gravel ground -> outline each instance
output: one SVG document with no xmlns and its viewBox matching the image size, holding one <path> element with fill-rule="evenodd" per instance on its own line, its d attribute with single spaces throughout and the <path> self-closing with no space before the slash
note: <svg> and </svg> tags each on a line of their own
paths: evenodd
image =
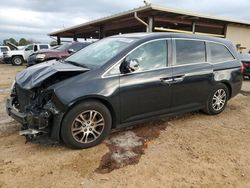
<svg viewBox="0 0 250 188">
<path fill-rule="evenodd" d="M 103 187 L 216 187 L 220 188 L 241 187 L 250 187 L 250 118 L 249 114 L 250 98 L 241 94 L 229 101 L 227 108 L 223 113 L 217 116 L 209 116 L 198 112 L 190 113 L 176 117 L 146 123 L 131 129 L 113 133 L 104 143 L 92 148 L 84 150 L 70 150 L 61 145 L 26 143 L 24 138 L 18 135 L 19 124 L 6 115 L 4 103 L 9 92 L 9 88 L 16 73 L 24 68 L 0 64 L 0 143 L 0 187 L 86 187 L 90 188 Z M 244 81 L 243 90 L 250 91 L 250 81 Z M 248 95 L 246 91 L 242 93 Z"/>
</svg>

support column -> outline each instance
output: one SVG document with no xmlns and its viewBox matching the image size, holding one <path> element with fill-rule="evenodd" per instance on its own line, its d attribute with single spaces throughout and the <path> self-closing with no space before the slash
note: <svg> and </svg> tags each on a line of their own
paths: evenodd
<svg viewBox="0 0 250 188">
<path fill-rule="evenodd" d="M 85 32 L 82 37 L 83 37 L 86 42 L 87 40 L 87 38 Z"/>
<path fill-rule="evenodd" d="M 61 40 L 60 36 L 57 36 L 57 45 L 60 45 L 61 44 Z"/>
<path fill-rule="evenodd" d="M 99 28 L 99 39 L 101 39 L 105 37 L 104 31 L 103 28 L 102 24 Z"/>
<path fill-rule="evenodd" d="M 228 37 L 227 36 L 227 32 L 228 24 L 227 24 L 225 25 L 224 26 L 223 32 L 224 34 L 224 38 Z"/>
<path fill-rule="evenodd" d="M 192 33 L 195 34 L 196 23 L 194 21 L 192 24 Z"/>
<path fill-rule="evenodd" d="M 154 18 L 155 17 L 151 16 L 149 17 L 148 18 L 148 23 L 147 32 L 154 32 Z"/>
<path fill-rule="evenodd" d="M 76 41 L 77 41 L 77 37 L 74 33 L 73 40 Z"/>
</svg>

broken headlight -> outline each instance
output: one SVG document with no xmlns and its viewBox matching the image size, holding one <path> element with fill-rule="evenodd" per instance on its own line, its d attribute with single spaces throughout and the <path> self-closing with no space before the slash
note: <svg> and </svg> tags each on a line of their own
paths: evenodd
<svg viewBox="0 0 250 188">
<path fill-rule="evenodd" d="M 43 103 L 45 103 L 49 101 L 49 99 L 50 101 L 54 93 L 54 91 L 52 90 L 47 90 L 45 89 L 41 91 L 40 95 L 40 99 L 44 100 L 43 101 Z"/>
</svg>

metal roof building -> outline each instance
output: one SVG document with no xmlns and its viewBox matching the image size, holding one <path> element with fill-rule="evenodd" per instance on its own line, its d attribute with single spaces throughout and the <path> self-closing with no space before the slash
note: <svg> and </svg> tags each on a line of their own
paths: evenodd
<svg viewBox="0 0 250 188">
<path fill-rule="evenodd" d="M 49 36 L 56 36 L 59 44 L 62 38 L 73 38 L 75 41 L 78 38 L 94 38 L 99 39 L 105 37 L 122 33 L 143 32 L 170 32 L 189 33 L 207 35 L 211 36 L 227 38 L 235 43 L 240 50 L 250 50 L 250 22 L 230 19 L 221 17 L 213 16 L 197 13 L 175 9 L 168 8 L 156 5 L 148 4 L 148 5 L 99 19 L 50 33 Z"/>
</svg>

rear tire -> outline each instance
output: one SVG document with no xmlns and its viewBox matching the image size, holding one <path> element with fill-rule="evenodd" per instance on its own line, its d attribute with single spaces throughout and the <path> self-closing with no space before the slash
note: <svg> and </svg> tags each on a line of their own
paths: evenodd
<svg viewBox="0 0 250 188">
<path fill-rule="evenodd" d="M 23 57 L 19 56 L 14 56 L 11 61 L 12 63 L 12 65 L 17 66 L 21 66 L 24 62 L 24 61 Z"/>
<path fill-rule="evenodd" d="M 109 133 L 111 129 L 112 124 L 112 120 L 111 115 L 109 111 L 106 106 L 99 102 L 94 100 L 90 100 L 81 103 L 72 108 L 67 114 L 63 120 L 61 131 L 61 135 L 64 142 L 67 146 L 73 149 L 83 149 L 95 146 L 103 141 Z"/>
<path fill-rule="evenodd" d="M 229 98 L 229 91 L 226 85 L 220 83 L 215 86 L 210 93 L 209 97 L 206 104 L 206 108 L 204 109 L 205 113 L 206 113 L 210 115 L 216 115 L 221 113 L 225 108 L 227 104 L 227 102 Z"/>
</svg>

